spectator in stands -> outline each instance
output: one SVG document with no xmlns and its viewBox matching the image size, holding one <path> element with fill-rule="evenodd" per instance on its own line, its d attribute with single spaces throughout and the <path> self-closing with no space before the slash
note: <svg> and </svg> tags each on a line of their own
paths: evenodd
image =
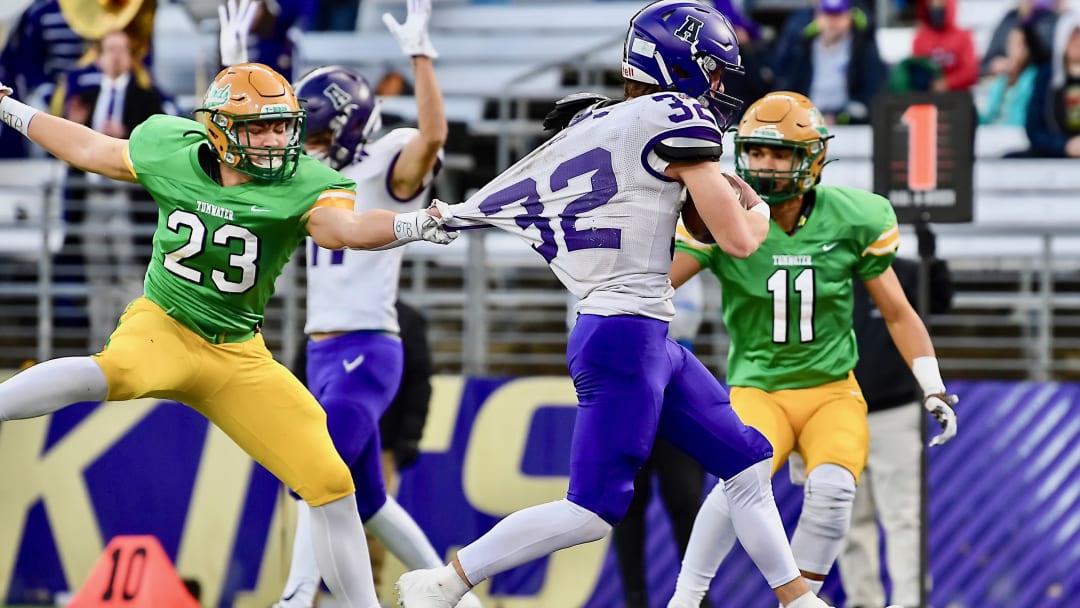
<svg viewBox="0 0 1080 608">
<path fill-rule="evenodd" d="M 1038 70 L 1031 62 L 1027 43 L 1023 31 L 1018 28 L 1009 32 L 1008 41 L 1009 45 L 1007 57 L 998 58 L 1008 67 L 1006 71 L 993 77 L 986 92 L 984 108 L 979 117 L 979 124 L 987 125 L 994 124 L 1023 127 L 1025 123 L 1036 76 Z"/>
<path fill-rule="evenodd" d="M 85 41 L 68 24 L 61 11 L 58 0 L 35 0 L 17 19 L 0 54 L 0 80 L 9 84 L 17 95 L 39 106 L 46 104 L 51 95 L 57 78 L 67 70 L 72 68 L 85 51 Z M 29 141 L 11 128 L 0 127 L 0 157 L 15 158 L 27 156 L 29 148 Z"/>
<path fill-rule="evenodd" d="M 694 520 L 704 494 L 705 471 L 700 464 L 681 450 L 663 439 L 657 439 L 652 452 L 634 479 L 634 494 L 626 516 L 614 527 L 613 538 L 622 584 L 626 608 L 648 608 L 648 591 L 646 585 L 646 511 L 652 495 L 652 480 L 657 478 L 661 499 L 670 519 L 675 542 L 681 559 L 689 542 Z M 675 316 L 669 327 L 669 336 L 692 352 L 693 348 L 692 340 L 697 334 L 703 318 L 704 292 L 700 277 L 696 277 L 674 293 Z M 711 606 L 707 598 L 701 604 L 702 608 Z"/>
<path fill-rule="evenodd" d="M 63 85 L 62 76 L 83 61 L 85 65 L 93 62 L 94 58 L 85 54 L 91 41 L 99 40 L 105 33 L 125 28 L 134 41 L 139 61 L 150 65 L 150 44 L 156 0 L 119 0 L 110 3 L 73 0 L 35 0 L 19 17 L 0 55 L 0 80 L 10 83 L 17 94 L 40 107 L 48 106 L 53 113 L 61 114 L 65 95 L 53 96 L 54 89 Z M 11 130 L 0 128 L 0 157 L 25 157 L 30 143 Z"/>
<path fill-rule="evenodd" d="M 943 71 L 938 64 L 929 58 L 919 57 L 908 57 L 900 62 L 891 70 L 886 89 L 889 93 L 940 92 L 947 90 Z"/>
<path fill-rule="evenodd" d="M 141 223 L 150 234 L 156 222 L 155 208 L 145 195 L 136 197 L 146 203 L 147 210 L 136 218 L 134 192 L 95 174 L 89 175 L 74 167 L 68 175 L 87 182 L 86 189 L 76 186 L 69 189 L 68 200 L 85 202 L 69 211 L 68 221 L 81 224 L 84 230 L 73 238 L 80 241 L 87 289 L 87 313 L 89 324 L 89 348 L 93 353 L 102 348 L 127 303 L 138 297 L 142 290 L 142 271 L 150 255 L 138 255 L 136 245 L 136 226 Z M 141 84 L 135 73 L 137 62 L 129 35 L 124 30 L 114 30 L 94 43 L 96 85 L 85 86 L 69 97 L 64 107 L 64 117 L 112 137 L 126 139 L 134 128 L 155 114 L 163 113 L 163 99 L 154 87 Z M 148 254 L 150 244 L 148 238 L 143 244 Z"/>
<path fill-rule="evenodd" d="M 863 10 L 852 7 L 851 0 L 820 0 L 813 21 L 800 30 L 789 32 L 795 39 L 777 43 L 782 52 L 775 57 L 774 70 L 776 76 L 773 88 L 792 91 L 807 95 L 822 112 L 828 124 L 859 124 L 869 122 L 869 105 L 883 83 L 886 67 L 880 57 L 873 29 Z"/>
<path fill-rule="evenodd" d="M 1034 85 L 1027 118 L 1026 129 L 1031 145 L 1030 156 L 1080 158 L 1080 13 L 1070 12 L 1061 16 L 1057 23 L 1051 61 L 1040 66 Z"/>
<path fill-rule="evenodd" d="M 886 605 L 881 577 L 878 520 L 884 529 L 888 575 L 892 585 L 890 606 L 914 608 L 920 604 L 919 568 L 920 550 L 921 433 L 920 389 L 903 358 L 895 347 L 884 319 L 862 282 L 854 282 L 854 328 L 860 352 L 855 374 L 867 403 L 870 432 L 869 459 L 856 492 L 850 528 L 845 547 L 837 560 L 848 608 L 871 608 Z M 953 289 L 945 260 L 934 260 L 931 266 L 930 314 L 943 314 L 950 308 Z M 908 299 L 914 307 L 918 299 L 920 264 L 913 260 L 896 257 L 892 266 Z"/>
<path fill-rule="evenodd" d="M 982 60 L 981 71 L 983 75 L 999 76 L 1009 73 L 1012 63 L 1009 58 L 1010 34 L 1013 30 L 1021 30 L 1032 55 L 1032 64 L 1038 64 L 1047 60 L 1053 37 L 1053 26 L 1065 0 L 1018 0 L 1016 7 L 1008 11 L 997 24 Z"/>
<path fill-rule="evenodd" d="M 912 50 L 913 56 L 930 57 L 941 67 L 945 75 L 948 90 L 955 91 L 968 90 L 977 83 L 979 72 L 979 63 L 971 31 L 956 25 L 956 0 L 926 0 L 918 5 L 917 14 L 919 25 L 916 30 Z"/>
</svg>

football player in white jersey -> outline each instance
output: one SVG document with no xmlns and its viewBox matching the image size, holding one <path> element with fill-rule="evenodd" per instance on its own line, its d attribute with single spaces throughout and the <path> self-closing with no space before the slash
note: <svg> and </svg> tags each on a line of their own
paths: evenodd
<svg viewBox="0 0 1080 608">
<path fill-rule="evenodd" d="M 307 261 L 307 385 L 326 411 L 332 441 L 353 475 L 359 513 L 366 530 L 385 544 L 408 568 L 437 567 L 444 562 L 411 516 L 385 491 L 379 421 L 396 394 L 403 374 L 403 353 L 395 305 L 403 251 L 325 250 L 308 238 Z M 294 87 L 306 110 L 305 152 L 357 182 L 356 212 L 379 208 L 397 211 L 418 209 L 430 203 L 430 188 L 448 132 L 442 97 L 431 60 L 438 56 L 427 33 L 432 0 L 409 0 L 407 20 L 401 25 L 388 14 L 382 17 L 407 56 L 412 60 L 419 128 L 398 128 L 372 139 L 381 128 L 379 103 L 366 79 L 354 67 L 324 66 L 305 75 Z M 277 608 L 311 608 L 320 586 L 320 575 L 313 551 L 309 509 L 300 499 L 290 572 Z M 222 11 L 222 60 L 243 61 L 242 44 L 250 24 L 253 0 L 231 0 Z M 471 593 L 458 604 L 464 607 L 480 606 Z"/>
<path fill-rule="evenodd" d="M 729 21 L 714 8 L 693 0 L 661 0 L 642 9 L 632 20 L 624 48 L 625 101 L 616 103 L 580 96 L 564 99 L 549 117 L 548 126 L 565 128 L 463 203 L 450 209 L 448 225 L 462 228 L 492 226 L 518 235 L 544 257 L 563 284 L 579 299 L 578 320 L 569 339 L 567 360 L 579 399 L 571 450 L 567 499 L 528 508 L 509 515 L 479 539 L 461 549 L 450 565 L 405 573 L 396 584 L 404 608 L 450 608 L 473 585 L 493 575 L 567 547 L 603 538 L 624 515 L 632 498 L 634 477 L 659 435 L 700 461 L 706 470 L 724 480 L 740 539 L 784 607 L 825 607 L 810 591 L 796 566 L 774 502 L 769 481 L 771 446 L 760 433 L 740 422 L 722 386 L 694 356 L 667 336 L 674 312 L 668 275 L 684 184 L 720 248 L 742 258 L 758 248 L 768 229 L 768 207 L 746 186 L 741 193 L 743 204 L 719 168 L 722 134 L 737 101 L 723 94 L 723 72 L 740 69 L 738 43 Z"/>
</svg>

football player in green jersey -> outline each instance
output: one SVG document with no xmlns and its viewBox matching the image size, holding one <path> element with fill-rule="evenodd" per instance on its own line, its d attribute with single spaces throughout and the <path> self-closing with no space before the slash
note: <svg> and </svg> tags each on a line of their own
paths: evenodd
<svg viewBox="0 0 1080 608">
<path fill-rule="evenodd" d="M 892 337 L 924 391 L 923 403 L 944 429 L 930 444 L 943 444 L 956 434 L 955 397 L 947 395 L 927 329 L 909 302 L 890 266 L 900 241 L 897 220 L 889 201 L 877 195 L 852 188 L 819 185 L 829 137 L 819 110 L 802 94 L 774 91 L 748 107 L 735 136 L 736 172 L 771 205 L 771 229 L 759 250 L 742 260 L 686 237 L 678 243 L 671 271 L 671 282 L 677 287 L 704 268 L 710 270 L 721 280 L 723 318 L 731 340 L 727 374 L 732 404 L 742 420 L 762 432 L 773 443 L 773 474 L 794 451 L 803 457 L 808 473 L 802 512 L 791 544 L 797 564 L 816 592 L 841 550 L 849 524 L 856 484 L 868 458 L 869 440 L 866 404 L 853 374 L 858 355 L 852 324 L 853 271 L 862 279 L 885 319 Z M 669 608 L 697 606 L 734 539 L 724 491 L 712 491 L 700 511 Z"/>
<path fill-rule="evenodd" d="M 445 231 L 439 208 L 397 214 L 381 209 L 355 213 L 355 184 L 301 151 L 305 115 L 286 79 L 262 64 L 241 64 L 224 69 L 212 82 L 198 111 L 201 122 L 161 115 L 148 119 L 125 140 L 104 135 L 78 124 L 34 110 L 10 97 L 11 89 L 0 84 L 0 119 L 67 163 L 110 178 L 143 184 L 160 208 L 143 295 L 130 304 L 102 351 L 92 356 L 62 358 L 41 363 L 0 384 L 0 421 L 42 416 L 79 401 L 117 401 L 149 396 L 180 401 L 203 414 L 253 457 L 309 503 L 315 548 L 321 572 L 337 599 L 354 608 L 378 607 L 350 472 L 337 453 L 328 432 L 324 410 L 292 374 L 273 359 L 259 332 L 265 306 L 287 259 L 308 234 L 323 248 L 390 248 L 421 239 L 446 244 L 455 236 Z"/>
</svg>

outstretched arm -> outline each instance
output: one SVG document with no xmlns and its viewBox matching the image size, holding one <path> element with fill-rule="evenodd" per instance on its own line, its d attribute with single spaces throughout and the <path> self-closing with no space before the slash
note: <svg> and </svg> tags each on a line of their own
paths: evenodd
<svg viewBox="0 0 1080 608">
<path fill-rule="evenodd" d="M 409 0 L 407 20 L 401 25 L 388 14 L 382 17 L 391 33 L 397 40 L 404 54 L 411 57 L 414 79 L 415 97 L 418 113 L 418 134 L 406 144 L 394 166 L 390 182 L 393 195 L 400 199 L 412 198 L 424 185 L 424 179 L 436 165 L 438 154 L 447 139 L 448 129 L 442 95 L 435 73 L 432 61 L 438 54 L 431 44 L 428 32 L 428 26 L 431 10 L 431 0 Z"/>
<path fill-rule="evenodd" d="M 127 162 L 127 140 L 112 137 L 95 131 L 83 125 L 39 111 L 18 101 L 11 97 L 12 89 L 0 83 L 0 120 L 41 146 L 57 158 L 85 171 L 99 174 L 114 180 L 133 182 L 137 181 Z"/>
<path fill-rule="evenodd" d="M 383 209 L 372 209 L 359 214 L 352 210 L 336 207 L 317 207 L 308 213 L 307 232 L 319 246 L 328 249 L 387 249 L 422 240 L 445 245 L 457 238 L 458 232 L 447 232 L 443 226 L 451 216 L 448 206 L 440 201 L 435 201 L 430 208 L 404 213 L 396 213 Z"/>
</svg>

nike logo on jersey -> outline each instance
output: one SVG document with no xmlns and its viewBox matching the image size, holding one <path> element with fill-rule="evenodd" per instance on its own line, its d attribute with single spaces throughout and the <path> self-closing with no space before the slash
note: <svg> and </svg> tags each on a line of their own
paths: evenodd
<svg viewBox="0 0 1080 608">
<path fill-rule="evenodd" d="M 252 212 L 268 212 L 272 209 L 260 207 L 252 204 L 251 208 L 250 208 Z"/>
<path fill-rule="evenodd" d="M 351 361 L 347 360 L 342 361 L 346 373 L 350 373 L 360 366 L 364 362 L 365 356 L 363 355 L 359 355 Z"/>
<path fill-rule="evenodd" d="M 832 242 L 834 243 L 829 243 L 822 246 L 823 251 L 827 252 L 836 247 L 839 244 L 836 242 Z"/>
</svg>

